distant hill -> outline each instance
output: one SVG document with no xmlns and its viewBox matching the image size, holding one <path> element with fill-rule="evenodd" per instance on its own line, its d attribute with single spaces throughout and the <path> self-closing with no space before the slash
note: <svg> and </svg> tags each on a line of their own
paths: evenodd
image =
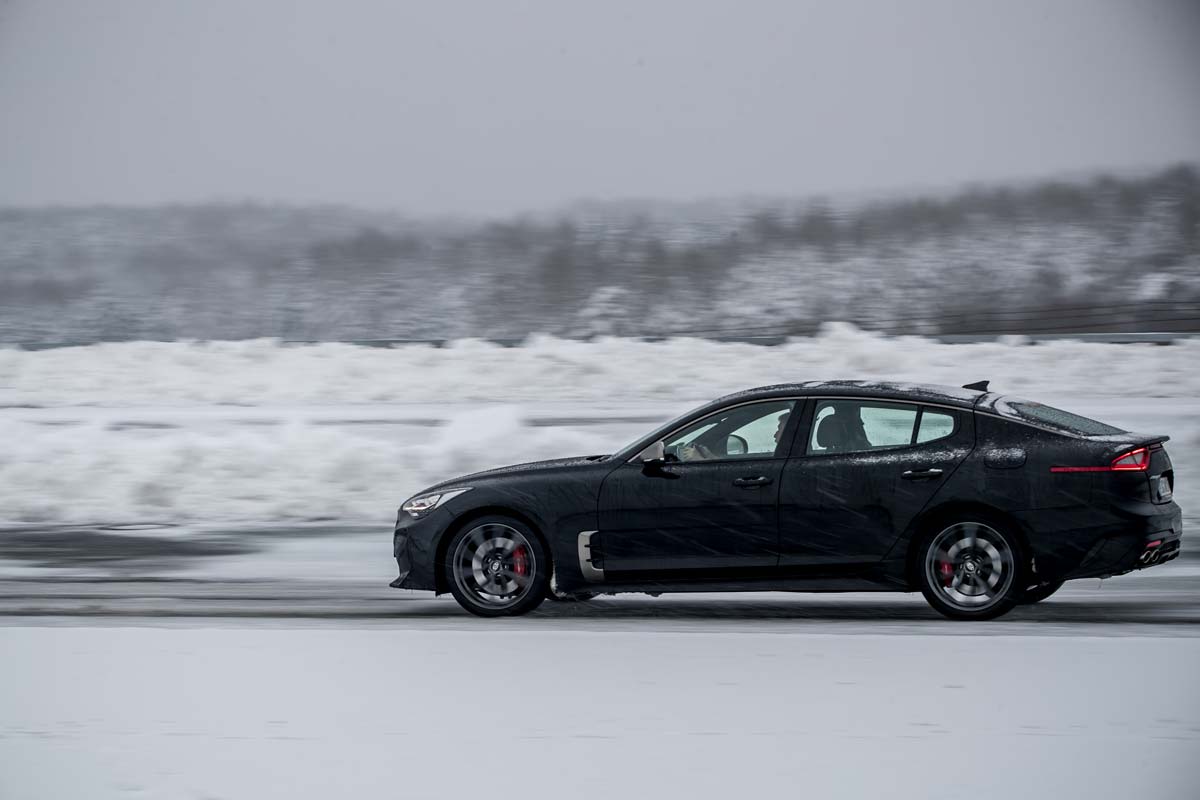
<svg viewBox="0 0 1200 800">
<path fill-rule="evenodd" d="M 1022 333 L 1072 331 L 1200 330 L 1200 172 L 1184 164 L 1140 177 L 1098 177 L 1017 185 L 986 185 L 934 196 L 879 200 L 749 200 L 684 204 L 582 203 L 559 213 L 485 222 L 428 221 L 345 208 L 221 204 L 143 208 L 92 207 L 0 210 L 0 342 L 47 342 L 146 339 L 279 337 L 306 340 L 401 338 L 518 337 L 541 331 L 561 335 L 735 335 L 805 333 L 832 319 L 895 333 Z"/>
</svg>

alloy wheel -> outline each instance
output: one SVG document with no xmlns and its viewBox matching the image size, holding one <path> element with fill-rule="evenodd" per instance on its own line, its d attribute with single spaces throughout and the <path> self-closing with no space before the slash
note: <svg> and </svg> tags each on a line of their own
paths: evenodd
<svg viewBox="0 0 1200 800">
<path fill-rule="evenodd" d="M 926 552 L 925 567 L 927 585 L 947 604 L 963 611 L 979 612 L 989 608 L 1002 600 L 1011 587 L 1016 573 L 1014 552 L 1005 537 L 992 527 L 979 522 L 962 522 L 946 528 L 934 538 Z"/>
<path fill-rule="evenodd" d="M 472 528 L 459 542 L 451 559 L 451 567 L 455 583 L 462 593 L 478 604 L 489 609 L 501 610 L 517 604 L 530 592 L 539 567 L 534 549 L 524 534 L 510 526 L 498 523 L 486 523 Z"/>
</svg>

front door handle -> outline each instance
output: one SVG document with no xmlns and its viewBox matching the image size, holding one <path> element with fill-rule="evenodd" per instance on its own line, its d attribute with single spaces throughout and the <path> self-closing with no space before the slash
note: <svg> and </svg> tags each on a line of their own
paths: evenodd
<svg viewBox="0 0 1200 800">
<path fill-rule="evenodd" d="M 943 470 L 939 468 L 931 468 L 922 470 L 906 470 L 901 475 L 902 479 L 915 481 L 924 480 L 929 480 L 937 478 L 943 474 Z"/>
<path fill-rule="evenodd" d="M 758 476 L 750 478 L 738 478 L 733 480 L 733 485 L 739 487 L 746 488 L 750 488 L 769 485 L 773 482 L 772 478 L 764 476 Z"/>
</svg>

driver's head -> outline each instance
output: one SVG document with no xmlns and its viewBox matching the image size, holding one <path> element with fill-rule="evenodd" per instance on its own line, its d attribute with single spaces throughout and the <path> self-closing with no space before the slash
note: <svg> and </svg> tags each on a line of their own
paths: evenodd
<svg viewBox="0 0 1200 800">
<path fill-rule="evenodd" d="M 790 412 L 785 412 L 779 416 L 777 428 L 774 434 L 775 445 L 778 446 L 784 430 L 786 428 L 787 422 L 790 416 Z"/>
</svg>

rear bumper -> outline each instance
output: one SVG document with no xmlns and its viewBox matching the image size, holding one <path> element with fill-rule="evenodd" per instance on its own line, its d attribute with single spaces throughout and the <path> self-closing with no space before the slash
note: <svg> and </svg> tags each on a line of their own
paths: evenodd
<svg viewBox="0 0 1200 800">
<path fill-rule="evenodd" d="M 1183 528 L 1181 508 L 1172 502 L 1165 513 L 1142 518 L 1121 531 L 1103 536 L 1096 541 L 1075 568 L 1069 571 L 1064 578 L 1108 577 L 1155 566 L 1179 557 Z"/>
<path fill-rule="evenodd" d="M 1179 537 L 1172 540 L 1158 543 L 1152 542 L 1147 544 L 1146 548 L 1139 557 L 1135 569 L 1143 569 L 1173 560 L 1178 557 L 1181 551 L 1181 543 Z"/>
</svg>

